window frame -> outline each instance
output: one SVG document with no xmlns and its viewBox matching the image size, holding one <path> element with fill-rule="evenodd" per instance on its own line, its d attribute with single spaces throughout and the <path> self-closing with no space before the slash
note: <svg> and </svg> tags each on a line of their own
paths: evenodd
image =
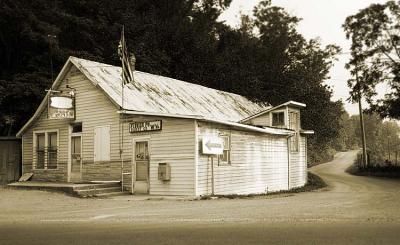
<svg viewBox="0 0 400 245">
<path fill-rule="evenodd" d="M 223 154 L 219 155 L 218 156 L 218 165 L 231 165 L 231 135 L 225 134 L 221 134 L 220 137 L 224 139 L 225 137 L 228 141 L 228 146 L 226 149 L 225 140 L 223 140 L 224 144 L 223 149 Z M 227 152 L 227 159 L 226 161 L 222 160 L 223 157 L 225 152 Z"/>
<path fill-rule="evenodd" d="M 285 111 L 273 111 L 275 112 L 271 112 L 271 126 L 276 127 L 281 127 L 286 125 L 285 120 Z M 274 124 L 274 115 L 278 115 L 278 122 L 279 120 L 279 115 L 281 115 L 282 113 L 282 124 Z"/>
<path fill-rule="evenodd" d="M 35 169 L 39 169 L 41 170 L 45 169 L 46 161 L 46 142 L 46 135 L 43 131 L 43 133 L 37 133 L 35 134 L 35 138 L 34 140 L 36 144 L 34 148 L 35 156 Z M 42 137 L 43 137 L 43 147 L 41 150 L 39 147 L 39 138 Z M 44 167 L 42 167 L 38 168 L 39 159 L 41 159 L 43 159 L 43 163 L 39 164 Z M 43 155 L 39 158 L 39 152 L 40 153 Z"/>
<path fill-rule="evenodd" d="M 32 145 L 33 149 L 32 153 L 32 170 L 58 170 L 59 156 L 59 139 L 60 135 L 59 133 L 59 129 L 51 129 L 47 130 L 37 130 L 33 131 L 33 140 Z M 56 135 L 56 159 L 55 168 L 48 168 L 49 158 L 49 153 L 48 149 L 49 145 L 49 135 L 53 133 L 57 134 Z M 43 149 L 44 155 L 44 161 L 43 168 L 37 168 L 38 159 L 37 140 L 39 134 L 44 134 L 44 151 Z"/>
</svg>

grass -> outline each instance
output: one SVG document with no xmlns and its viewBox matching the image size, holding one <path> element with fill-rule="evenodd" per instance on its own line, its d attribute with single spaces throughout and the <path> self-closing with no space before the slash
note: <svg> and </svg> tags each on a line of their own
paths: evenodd
<svg viewBox="0 0 400 245">
<path fill-rule="evenodd" d="M 348 168 L 347 172 L 354 175 L 363 176 L 372 176 L 381 177 L 396 178 L 400 178 L 400 166 L 391 165 L 387 165 L 381 166 L 380 165 L 372 166 L 362 167 L 356 164 L 354 164 Z"/>
<path fill-rule="evenodd" d="M 258 197 L 269 196 L 287 194 L 291 194 L 296 193 L 313 191 L 327 187 L 327 185 L 323 180 L 322 178 L 317 175 L 310 172 L 308 172 L 308 177 L 306 185 L 302 187 L 294 188 L 289 190 L 285 190 L 274 192 L 256 194 L 240 195 L 236 194 L 226 195 L 219 195 L 209 196 L 211 195 L 203 196 L 202 195 L 201 200 L 207 200 L 215 198 L 228 198 L 228 199 L 247 198 Z"/>
</svg>

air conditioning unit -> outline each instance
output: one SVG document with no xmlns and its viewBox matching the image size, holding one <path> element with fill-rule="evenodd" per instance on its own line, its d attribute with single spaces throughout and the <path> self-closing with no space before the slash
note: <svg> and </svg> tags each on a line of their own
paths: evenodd
<svg viewBox="0 0 400 245">
<path fill-rule="evenodd" d="M 159 163 L 158 166 L 158 179 L 164 181 L 169 181 L 171 177 L 171 168 L 169 163 Z"/>
</svg>

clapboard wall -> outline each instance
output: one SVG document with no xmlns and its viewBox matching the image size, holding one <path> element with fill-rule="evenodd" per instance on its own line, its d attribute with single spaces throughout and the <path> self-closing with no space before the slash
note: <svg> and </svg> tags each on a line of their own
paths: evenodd
<svg viewBox="0 0 400 245">
<path fill-rule="evenodd" d="M 121 176 L 121 168 L 119 152 L 119 115 L 116 113 L 118 109 L 105 94 L 103 91 L 84 76 L 78 69 L 73 66 L 70 72 L 61 87 L 68 85 L 75 89 L 76 105 L 76 122 L 82 122 L 82 181 L 88 181 L 97 180 L 101 181 L 106 180 L 120 180 Z M 110 128 L 110 161 L 94 161 L 94 134 L 95 128 L 101 126 L 106 126 Z"/>
<path fill-rule="evenodd" d="M 291 189 L 294 188 L 300 187 L 306 184 L 307 178 L 307 172 L 306 151 L 306 139 L 304 136 L 300 136 L 299 139 L 299 148 L 298 152 L 291 152 L 290 155 L 290 176 L 289 185 Z"/>
<path fill-rule="evenodd" d="M 32 180 L 55 181 L 68 181 L 68 171 L 70 124 L 74 122 L 82 122 L 82 181 L 101 180 L 120 180 L 121 173 L 119 153 L 119 117 L 117 113 L 117 107 L 107 98 L 103 92 L 90 81 L 77 69 L 72 65 L 69 71 L 61 83 L 56 89 L 65 90 L 66 84 L 75 89 L 76 120 L 49 120 L 47 114 L 47 109 L 43 110 L 40 116 L 28 130 L 23 135 L 23 173 L 34 172 Z M 36 156 L 33 141 L 33 136 L 35 132 L 49 131 L 50 130 L 58 130 L 58 139 L 59 143 L 58 148 L 57 169 L 42 170 L 33 168 L 36 162 Z M 94 128 L 97 126 L 110 126 L 110 141 L 111 151 L 110 161 L 104 162 L 94 162 L 94 153 L 93 149 L 94 141 Z"/>
<path fill-rule="evenodd" d="M 22 173 L 34 173 L 32 180 L 51 181 L 67 181 L 68 159 L 68 125 L 65 121 L 61 120 L 49 120 L 47 116 L 47 108 L 41 114 L 34 124 L 25 131 L 22 137 L 22 146 L 23 150 L 22 163 L 23 170 Z M 57 169 L 51 169 L 47 170 L 43 169 L 36 169 L 36 152 L 33 140 L 34 138 L 34 133 L 49 131 L 50 130 L 58 130 L 58 140 Z"/>
<path fill-rule="evenodd" d="M 124 135 L 124 152 L 125 168 L 124 172 L 132 173 L 132 163 L 133 145 L 132 143 L 134 139 L 145 138 L 149 140 L 150 168 L 149 173 L 150 183 L 149 194 L 156 195 L 195 195 L 195 120 L 191 119 L 145 116 L 139 116 L 134 115 L 130 116 L 125 116 L 123 129 Z M 128 127 L 130 122 L 154 121 L 155 120 L 162 120 L 162 130 L 136 133 L 129 133 Z M 169 163 L 171 167 L 171 181 L 164 181 L 158 180 L 158 163 Z M 129 177 L 124 177 L 125 186 L 129 188 L 130 182 L 130 174 Z"/>
<path fill-rule="evenodd" d="M 231 164 L 218 164 L 217 158 L 213 156 L 214 168 L 214 194 L 250 194 L 271 192 L 288 189 L 288 157 L 287 138 L 283 136 L 276 136 L 264 134 L 248 132 L 225 128 L 217 124 L 199 123 L 198 132 L 198 144 L 201 145 L 202 138 L 206 135 L 230 135 L 231 139 Z M 212 183 L 211 156 L 204 155 L 199 152 L 197 172 L 197 195 L 209 195 L 212 191 Z"/>
</svg>

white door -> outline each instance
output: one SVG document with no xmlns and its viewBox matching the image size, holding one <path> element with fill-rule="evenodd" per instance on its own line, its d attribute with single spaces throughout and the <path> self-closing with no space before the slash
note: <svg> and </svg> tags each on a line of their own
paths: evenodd
<svg viewBox="0 0 400 245">
<path fill-rule="evenodd" d="M 82 146 L 81 136 L 79 135 L 73 135 L 75 136 L 71 136 L 71 155 L 70 160 L 71 158 L 70 178 L 70 182 L 80 182 L 82 178 L 82 156 L 81 152 L 82 152 L 81 146 Z"/>
<path fill-rule="evenodd" d="M 135 179 L 133 180 L 134 186 L 134 193 L 149 194 L 149 145 L 147 140 L 134 140 L 133 143 L 133 169 L 134 175 L 131 176 Z"/>
</svg>

